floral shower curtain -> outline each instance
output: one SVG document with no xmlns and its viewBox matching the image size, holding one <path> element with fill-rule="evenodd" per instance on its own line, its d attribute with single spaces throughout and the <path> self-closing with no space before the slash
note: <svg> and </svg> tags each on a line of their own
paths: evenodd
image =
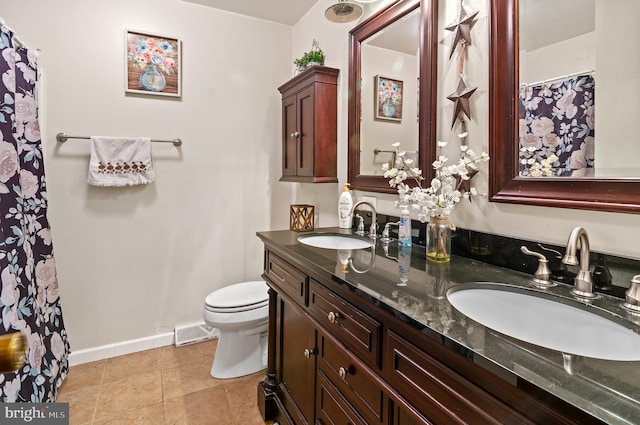
<svg viewBox="0 0 640 425">
<path fill-rule="evenodd" d="M 538 176 L 541 169 L 539 165 L 548 162 L 547 173 L 541 175 L 554 176 L 586 176 L 592 174 L 594 165 L 595 135 L 594 131 L 595 111 L 594 101 L 595 93 L 595 79 L 590 75 L 579 75 L 554 84 L 543 84 L 530 87 L 523 87 L 520 92 L 520 109 L 519 113 L 520 131 L 519 143 L 520 153 L 520 175 L 529 176 Z"/>
<path fill-rule="evenodd" d="M 11 29 L 0 25 L 0 268 L 0 334 L 22 331 L 28 339 L 27 358 L 23 367 L 16 372 L 0 374 L 0 400 L 4 402 L 54 402 L 59 387 L 68 372 L 69 345 L 62 317 L 50 229 L 47 219 L 47 195 L 35 89 L 37 76 L 36 59 L 37 52 L 20 46 Z"/>
</svg>

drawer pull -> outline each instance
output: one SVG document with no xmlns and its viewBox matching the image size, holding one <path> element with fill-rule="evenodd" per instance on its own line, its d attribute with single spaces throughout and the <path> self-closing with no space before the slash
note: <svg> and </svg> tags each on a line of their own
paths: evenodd
<svg viewBox="0 0 640 425">
<path fill-rule="evenodd" d="M 311 356 L 316 354 L 315 350 L 314 348 L 310 349 L 308 349 L 308 348 L 304 350 L 304 357 L 306 358 L 310 358 Z"/>
<path fill-rule="evenodd" d="M 328 315 L 328 319 L 330 323 L 337 323 L 340 316 L 339 317 L 339 313 L 335 312 L 329 312 Z"/>
<path fill-rule="evenodd" d="M 345 379 L 346 379 L 347 375 L 350 374 L 350 368 L 348 368 L 340 367 L 338 371 L 340 378 Z"/>
</svg>

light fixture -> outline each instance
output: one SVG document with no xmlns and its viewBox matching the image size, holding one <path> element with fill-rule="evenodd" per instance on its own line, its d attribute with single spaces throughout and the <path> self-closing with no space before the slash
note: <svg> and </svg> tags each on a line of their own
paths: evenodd
<svg viewBox="0 0 640 425">
<path fill-rule="evenodd" d="M 325 16 L 329 21 L 338 23 L 342 23 L 354 21 L 362 15 L 363 11 L 362 7 L 355 3 L 351 2 L 347 0 L 339 0 L 338 3 L 331 6 L 325 11 Z"/>
</svg>

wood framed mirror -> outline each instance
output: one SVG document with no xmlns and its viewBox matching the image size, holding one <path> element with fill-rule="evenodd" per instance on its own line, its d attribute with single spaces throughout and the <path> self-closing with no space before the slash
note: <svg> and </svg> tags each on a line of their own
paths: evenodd
<svg viewBox="0 0 640 425">
<path fill-rule="evenodd" d="M 349 88 L 348 115 L 348 179 L 352 189 L 377 192 L 394 193 L 395 189 L 390 187 L 381 170 L 382 163 L 392 161 L 391 145 L 399 141 L 403 150 L 415 150 L 421 170 L 430 170 L 435 153 L 436 124 L 435 120 L 437 85 L 437 0 L 397 0 L 350 31 L 349 66 L 348 80 Z M 416 27 L 415 48 L 408 48 L 411 43 L 401 43 L 408 52 L 397 54 L 398 58 L 391 57 L 387 62 L 394 67 L 389 73 L 382 67 L 378 70 L 363 69 L 363 49 L 382 34 L 386 36 L 411 22 Z M 381 81 L 385 84 L 390 81 L 395 84 L 402 83 L 401 87 L 405 94 L 400 119 L 396 108 L 383 110 L 375 98 Z M 398 77 L 403 66 L 398 66 L 399 61 L 413 73 L 409 76 Z M 408 65 L 411 61 L 412 49 L 415 57 L 413 65 Z M 381 44 L 381 49 L 396 50 Z M 418 140 L 406 140 L 406 134 Z M 365 157 L 369 166 L 362 165 Z"/>
<path fill-rule="evenodd" d="M 489 163 L 489 189 L 491 201 L 518 204 L 628 213 L 640 213 L 640 177 L 615 178 L 611 177 L 542 177 L 536 178 L 519 176 L 519 110 L 518 102 L 520 66 L 520 32 L 519 28 L 520 0 L 490 0 L 489 69 L 489 151 L 491 159 Z M 627 143 L 635 143 L 633 136 Z M 634 130 L 629 130 L 627 134 L 632 134 Z M 611 18 L 610 22 L 618 22 Z M 601 77 L 597 74 L 596 81 Z M 596 128 L 596 140 L 598 132 Z"/>
</svg>

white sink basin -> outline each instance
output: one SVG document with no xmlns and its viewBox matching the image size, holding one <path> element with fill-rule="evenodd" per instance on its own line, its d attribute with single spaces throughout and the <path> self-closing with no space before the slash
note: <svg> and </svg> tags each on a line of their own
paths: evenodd
<svg viewBox="0 0 640 425">
<path fill-rule="evenodd" d="M 325 234 L 319 234 L 315 234 L 303 235 L 298 237 L 298 241 L 307 245 L 320 248 L 342 250 L 359 249 L 370 248 L 373 244 L 368 240 L 349 235 L 333 234 L 329 233 Z"/>
<path fill-rule="evenodd" d="M 517 339 L 564 353 L 606 360 L 627 361 L 640 361 L 640 335 L 619 323 L 599 315 L 596 310 L 578 302 L 509 285 L 492 283 L 472 283 L 453 286 L 447 293 L 448 301 L 460 312 L 486 327 Z"/>
</svg>

